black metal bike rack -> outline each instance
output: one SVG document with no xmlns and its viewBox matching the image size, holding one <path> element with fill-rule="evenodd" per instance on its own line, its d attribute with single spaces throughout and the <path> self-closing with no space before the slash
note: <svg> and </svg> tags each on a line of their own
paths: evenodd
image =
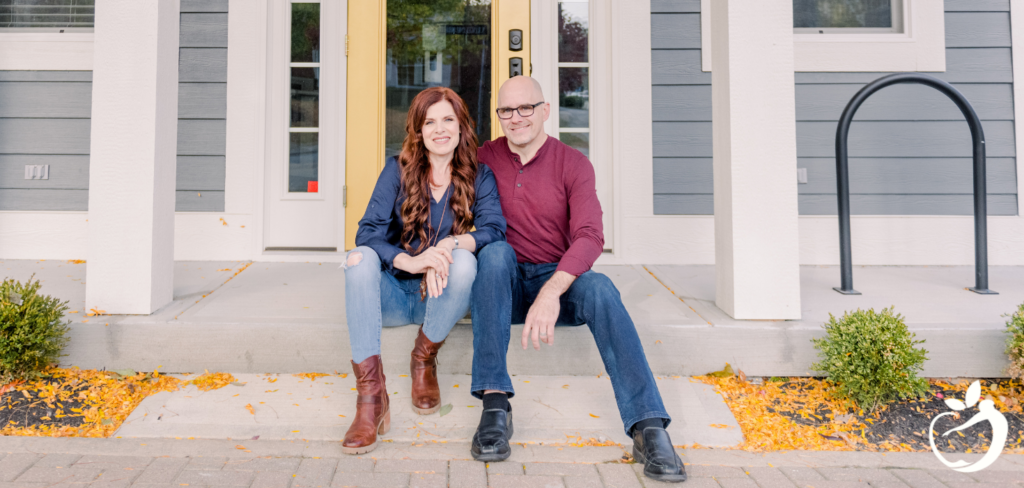
<svg viewBox="0 0 1024 488">
<path fill-rule="evenodd" d="M 861 295 L 853 287 L 851 248 L 848 159 L 848 133 L 856 111 L 875 92 L 890 85 L 912 83 L 922 84 L 934 88 L 949 97 L 961 111 L 967 120 L 973 140 L 974 225 L 975 229 L 975 271 L 976 285 L 968 290 L 981 294 L 999 294 L 988 289 L 987 248 L 985 142 L 981 123 L 974 109 L 964 96 L 949 83 L 928 75 L 913 73 L 897 73 L 880 78 L 863 87 L 850 101 L 843 112 L 836 132 L 836 161 L 841 267 L 841 287 L 833 287 L 838 293 L 849 295 Z"/>
</svg>

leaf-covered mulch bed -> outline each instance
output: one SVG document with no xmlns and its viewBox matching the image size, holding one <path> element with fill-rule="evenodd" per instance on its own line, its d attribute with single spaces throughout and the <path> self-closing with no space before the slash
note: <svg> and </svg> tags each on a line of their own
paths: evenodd
<svg viewBox="0 0 1024 488">
<path fill-rule="evenodd" d="M 203 390 L 219 388 L 236 381 L 229 373 L 206 373 L 188 381 L 165 375 L 126 370 L 117 372 L 53 368 L 36 381 L 0 386 L 0 435 L 71 437 L 110 437 L 133 410 L 148 396 L 163 391 L 175 391 L 187 384 L 192 384 Z"/>
<path fill-rule="evenodd" d="M 696 377 L 700 381 L 714 385 L 723 396 L 743 430 L 745 441 L 739 448 L 754 451 L 793 450 L 930 451 L 928 429 L 932 420 L 940 414 L 953 411 L 944 401 L 948 399 L 964 399 L 971 380 L 946 381 L 929 379 L 930 391 L 922 397 L 905 399 L 888 404 L 870 413 L 853 408 L 841 399 L 832 396 L 832 386 L 827 380 L 811 378 L 746 378 L 741 376 L 723 377 Z M 981 380 L 983 399 L 991 399 L 1007 420 L 1010 431 L 1004 448 L 1008 452 L 1024 452 L 1024 387 L 1020 382 L 1008 380 Z M 963 424 L 978 411 L 976 405 L 955 415 L 945 416 L 937 421 L 934 428 L 937 447 L 944 452 L 986 452 L 991 441 L 991 427 L 986 421 L 946 436 L 942 434 Z"/>
</svg>

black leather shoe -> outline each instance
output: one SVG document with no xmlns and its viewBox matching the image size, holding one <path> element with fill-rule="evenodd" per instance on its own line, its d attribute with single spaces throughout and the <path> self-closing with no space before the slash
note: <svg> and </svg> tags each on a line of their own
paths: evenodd
<svg viewBox="0 0 1024 488">
<path fill-rule="evenodd" d="M 472 438 L 471 453 L 475 460 L 486 462 L 506 460 L 511 454 L 511 449 L 509 441 L 513 434 L 513 428 L 511 406 L 508 411 L 500 409 L 488 409 L 483 411 L 477 431 Z"/>
<path fill-rule="evenodd" d="M 633 435 L 634 444 L 632 453 L 635 461 L 644 464 L 644 475 L 654 480 L 668 482 L 681 482 L 686 481 L 687 477 L 683 463 L 675 452 L 668 434 L 664 428 L 648 427 L 641 432 L 634 430 Z"/>
</svg>

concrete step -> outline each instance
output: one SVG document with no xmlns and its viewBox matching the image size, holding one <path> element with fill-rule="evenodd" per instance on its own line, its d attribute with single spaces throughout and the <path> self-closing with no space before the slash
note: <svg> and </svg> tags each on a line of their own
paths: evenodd
<svg viewBox="0 0 1024 488">
<path fill-rule="evenodd" d="M 192 385 L 176 392 L 164 392 L 146 398 L 116 432 L 114 436 L 143 438 L 250 439 L 257 437 L 261 440 L 342 440 L 352 420 L 356 403 L 355 379 L 353 375 L 321 377 L 314 381 L 289 375 L 264 375 L 246 374 L 236 376 L 245 386 L 229 385 L 218 390 L 200 392 Z M 608 378 L 561 376 L 517 376 L 514 380 L 517 393 L 513 400 L 514 443 L 568 444 L 586 442 L 591 438 L 629 445 L 632 440 L 625 434 Z M 481 402 L 470 395 L 468 375 L 439 375 L 443 403 L 453 407 L 443 418 L 439 413 L 422 416 L 411 411 L 410 381 L 407 376 L 388 375 L 387 382 L 391 403 L 391 430 L 383 439 L 399 444 L 470 441 L 480 419 Z M 730 410 L 713 388 L 685 377 L 658 379 L 658 386 L 673 422 L 668 429 L 675 445 L 699 444 L 711 447 L 732 447 L 742 442 L 742 433 Z M 255 412 L 251 415 L 245 405 L 251 405 Z"/>
<path fill-rule="evenodd" d="M 1004 316 L 1024 300 L 1024 267 L 991 267 L 991 287 L 1002 294 L 983 296 L 964 291 L 973 279 L 973 267 L 855 267 L 856 285 L 863 296 L 842 296 L 830 289 L 839 282 L 837 267 L 807 266 L 802 268 L 802 321 L 749 321 L 732 319 L 714 305 L 714 268 L 710 266 L 595 266 L 612 279 L 634 321 L 655 375 L 697 375 L 720 369 L 727 361 L 750 375 L 809 375 L 817 357 L 810 340 L 823 334 L 821 326 L 830 313 L 895 305 L 930 354 L 923 374 L 930 376 L 996 377 L 1004 375 Z M 178 262 L 175 269 L 175 302 L 150 316 L 85 316 L 85 264 L 0 260 L 5 275 L 25 280 L 33 273 L 43 282 L 43 292 L 71 301 L 72 338 L 62 364 L 90 368 L 152 370 L 159 366 L 166 372 L 213 370 L 239 373 L 351 372 L 342 270 L 329 263 Z M 522 326 L 513 326 L 508 362 L 511 375 L 596 375 L 606 373 L 588 327 L 558 327 L 555 346 L 524 350 L 519 345 Z M 473 329 L 465 323 L 455 326 L 439 356 L 442 373 L 471 374 Z M 406 374 L 416 326 L 386 328 L 382 335 L 382 354 L 388 374 Z"/>
</svg>

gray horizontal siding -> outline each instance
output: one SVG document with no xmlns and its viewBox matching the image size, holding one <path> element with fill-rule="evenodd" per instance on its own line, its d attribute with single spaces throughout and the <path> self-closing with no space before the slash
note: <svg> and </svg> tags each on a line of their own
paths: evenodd
<svg viewBox="0 0 1024 488">
<path fill-rule="evenodd" d="M 201 12 L 218 12 L 227 13 L 228 11 L 229 0 L 182 0 L 180 3 L 180 10 L 182 13 Z"/>
<path fill-rule="evenodd" d="M 1011 47 L 1009 12 L 959 12 L 947 14 L 945 24 L 946 48 L 981 47 Z"/>
<path fill-rule="evenodd" d="M 2 118 L 0 122 L 0 154 L 65 154 L 88 155 L 90 143 L 90 119 L 64 119 Z"/>
<path fill-rule="evenodd" d="M 973 215 L 973 196 L 968 194 L 910 195 L 893 195 L 857 194 L 851 196 L 850 204 L 851 214 L 877 215 Z M 837 215 L 837 201 L 834 195 L 800 195 L 798 203 L 801 215 Z M 1016 195 L 995 195 L 989 194 L 987 200 L 987 208 L 989 215 L 1015 215 L 1017 210 Z"/>
<path fill-rule="evenodd" d="M 945 0 L 945 9 L 947 12 L 960 11 L 999 11 L 1004 12 L 1009 11 L 1009 0 Z"/>
<path fill-rule="evenodd" d="M 179 82 L 217 82 L 226 83 L 227 71 L 227 48 L 188 48 L 182 47 L 179 51 Z"/>
<path fill-rule="evenodd" d="M 851 210 L 855 214 L 900 215 L 904 214 L 969 215 L 973 212 L 971 134 L 957 107 L 941 93 L 921 86 L 902 85 L 885 88 L 860 107 L 850 133 Z M 656 214 L 713 214 L 711 74 L 701 72 L 699 1 L 657 0 L 651 3 L 654 182 L 654 209 Z M 989 213 L 996 216 L 1017 214 L 1016 171 L 1008 0 L 946 0 L 947 72 L 932 74 L 954 84 L 971 102 L 982 121 L 986 137 Z M 808 169 L 808 184 L 798 184 L 800 214 L 813 215 L 836 213 L 834 146 L 836 122 L 849 100 L 863 85 L 888 73 L 796 73 L 796 99 L 798 167 Z"/>
<path fill-rule="evenodd" d="M 0 189 L 0 209 L 7 210 L 32 211 L 82 211 L 87 209 L 88 203 L 88 190 L 70 189 Z"/>
<path fill-rule="evenodd" d="M 878 121 L 874 122 L 854 122 L 851 127 L 848 140 L 850 157 L 972 157 L 972 141 L 967 123 L 954 121 L 933 121 L 901 122 Z M 837 122 L 796 122 L 798 157 L 834 157 Z M 988 157 L 1014 157 L 1014 134 L 1012 121 L 990 121 L 983 123 Z"/>
<path fill-rule="evenodd" d="M 178 156 L 177 160 L 176 185 L 177 190 L 192 191 L 223 191 L 225 178 L 225 156 Z"/>
<path fill-rule="evenodd" d="M 652 16 L 651 28 L 652 34 L 652 49 L 701 49 L 700 14 L 691 14 L 689 15 L 660 15 Z"/>
<path fill-rule="evenodd" d="M 74 118 L 89 119 L 91 114 L 91 82 L 63 82 L 59 83 L 39 82 L 0 82 L 0 118 Z"/>
<path fill-rule="evenodd" d="M 224 211 L 227 76 L 228 0 L 183 0 L 181 11 L 179 63 L 178 127 L 176 201 L 176 211 Z"/>
<path fill-rule="evenodd" d="M 0 71 L 0 210 L 44 210 L 81 211 L 87 209 L 91 120 L 91 71 Z M 25 165 L 49 165 L 48 180 L 24 180 Z"/>
<path fill-rule="evenodd" d="M 855 194 L 970 194 L 973 190 L 973 160 L 969 158 L 850 158 L 850 191 Z M 660 176 L 654 183 L 654 193 L 659 194 L 687 193 L 700 194 L 713 194 L 712 158 L 657 158 L 654 162 L 654 172 Z M 800 194 L 835 194 L 836 184 L 834 158 L 799 158 L 797 166 L 806 169 L 808 174 L 808 184 L 799 184 L 798 189 Z M 1015 158 L 987 158 L 987 190 L 993 194 L 1011 194 L 1015 192 Z"/>
<path fill-rule="evenodd" d="M 50 82 L 70 82 L 75 81 L 92 82 L 92 71 L 0 71 L 0 81 L 23 82 L 33 81 Z"/>
<path fill-rule="evenodd" d="M 857 215 L 973 215 L 973 197 L 969 195 L 873 195 L 853 194 L 850 201 L 851 213 Z M 654 214 L 669 215 L 713 215 L 713 194 L 655 194 L 654 199 Z M 804 215 L 836 215 L 837 203 L 835 195 L 799 195 L 798 200 L 799 214 Z M 987 208 L 990 215 L 1012 215 L 1016 213 L 1017 207 L 1016 195 L 990 195 L 987 200 Z"/>
<path fill-rule="evenodd" d="M 221 48 L 227 48 L 228 37 L 227 32 L 228 13 L 186 13 L 182 12 L 181 16 L 180 33 L 180 47 Z"/>
<path fill-rule="evenodd" d="M 946 52 L 947 72 L 933 72 L 928 74 L 951 83 L 1012 83 L 1011 48 L 947 48 Z M 868 73 L 851 73 L 799 72 L 795 74 L 796 83 L 858 83 L 865 84 L 890 73 L 886 72 Z"/>
<path fill-rule="evenodd" d="M 651 0 L 651 9 L 652 13 L 681 13 L 700 12 L 700 0 Z"/>
<path fill-rule="evenodd" d="M 179 83 L 178 116 L 182 119 L 226 119 L 226 83 Z"/>
<path fill-rule="evenodd" d="M 224 191 L 186 191 L 180 190 L 176 192 L 176 211 L 187 212 L 206 212 L 213 208 L 224 209 Z"/>
<path fill-rule="evenodd" d="M 89 155 L 39 155 L 5 154 L 0 156 L 0 189 L 74 189 L 87 190 L 89 181 Z M 49 165 L 49 180 L 24 180 L 24 169 L 25 165 Z"/>
</svg>

